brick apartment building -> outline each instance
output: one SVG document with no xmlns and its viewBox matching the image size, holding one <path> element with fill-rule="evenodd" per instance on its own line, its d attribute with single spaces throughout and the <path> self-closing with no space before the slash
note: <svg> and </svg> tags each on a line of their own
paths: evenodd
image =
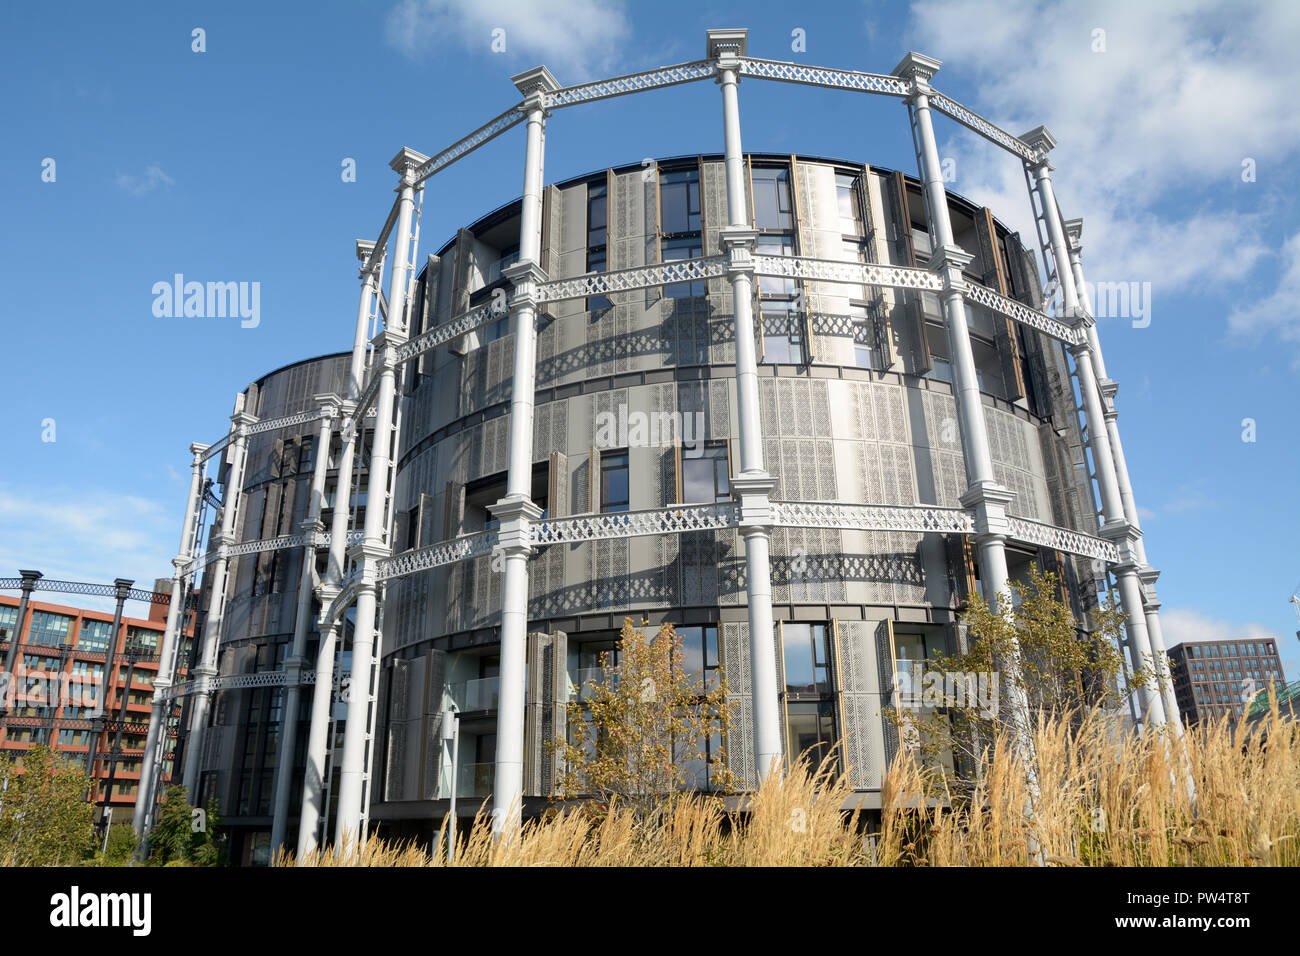
<svg viewBox="0 0 1300 956">
<path fill-rule="evenodd" d="M 0 593 L 0 665 L 9 657 L 10 643 L 17 639 L 13 680 L 7 690 L 7 700 L 0 701 L 0 755 L 12 759 L 20 773 L 25 753 L 42 743 L 84 768 L 93 759 L 94 802 L 102 808 L 112 807 L 116 821 L 127 822 L 136 799 L 167 610 L 170 580 L 160 578 L 146 619 L 123 614 L 117 633 L 113 634 L 113 613 L 29 599 L 21 623 L 19 597 Z M 187 663 L 192 625 L 187 620 L 186 637 L 177 660 Z"/>
</svg>

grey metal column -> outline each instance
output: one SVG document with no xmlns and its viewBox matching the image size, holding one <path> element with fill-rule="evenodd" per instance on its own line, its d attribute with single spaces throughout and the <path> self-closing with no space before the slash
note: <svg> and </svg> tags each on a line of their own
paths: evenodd
<svg viewBox="0 0 1300 956">
<path fill-rule="evenodd" d="M 1089 343 L 1092 349 L 1107 429 L 1113 455 L 1120 496 L 1126 520 L 1136 529 L 1141 530 L 1139 514 L 1117 422 L 1118 416 L 1115 401 L 1119 385 L 1108 377 L 1094 318 L 1087 328 Z M 1144 538 L 1140 536 L 1136 540 L 1136 554 L 1141 566 L 1138 575 L 1141 582 L 1144 612 L 1153 655 L 1159 667 L 1163 702 L 1166 715 L 1180 735 L 1183 730 L 1159 618 L 1160 603 L 1154 587 L 1160 572 L 1152 567 L 1147 559 Z M 1070 260 L 1077 293 L 1086 288 L 1081 259 L 1082 219 L 1065 220 L 1064 227 L 1070 251 Z M 1088 309 L 1087 295 L 1080 297 L 1080 308 Z"/>
<path fill-rule="evenodd" d="M 361 391 L 370 313 L 374 305 L 382 264 L 365 265 L 375 251 L 375 242 L 357 240 L 356 256 L 364 264 L 360 276 L 362 284 L 347 386 L 347 400 L 341 404 L 341 445 L 331 523 L 331 537 L 326 576 L 319 590 L 321 620 L 309 728 L 297 850 L 299 860 L 317 848 L 324 803 L 325 770 L 329 745 L 329 724 L 334 692 L 334 662 L 341 626 L 339 621 L 329 622 L 325 620 L 329 607 L 340 592 L 346 559 L 351 490 L 357 444 L 364 429 L 364 419 L 354 417 Z"/>
<path fill-rule="evenodd" d="M 781 740 L 779 692 L 775 659 L 770 564 L 771 491 L 776 483 L 764 466 L 753 312 L 753 256 L 757 234 L 750 221 L 746 198 L 738 103 L 739 62 L 747 53 L 747 30 L 707 30 L 707 57 L 715 61 L 722 93 L 728 226 L 719 235 L 728 255 L 728 274 L 732 287 L 735 328 L 735 360 L 740 446 L 740 474 L 731 480 L 732 495 L 738 506 L 740 530 L 745 542 L 755 762 L 759 782 L 782 772 L 783 750 Z"/>
<path fill-rule="evenodd" d="M 537 284 L 547 279 L 540 266 L 546 94 L 561 87 L 545 67 L 538 67 L 511 78 L 524 97 L 527 116 L 523 191 L 520 226 L 520 260 L 504 271 L 514 286 L 510 302 L 515 337 L 508 470 L 506 495 L 489 509 L 499 521 L 498 552 L 503 555 L 503 599 L 501 615 L 499 696 L 493 794 L 493 832 L 499 837 L 511 835 L 518 826 L 522 814 L 527 620 L 528 614 L 528 561 L 533 551 L 529 542 L 531 525 L 543 512 L 531 499 L 537 300 Z"/>
<path fill-rule="evenodd" d="M 93 799 L 95 786 L 94 769 L 100 735 L 104 733 L 109 715 L 108 697 L 113 686 L 112 673 L 124 606 L 135 580 L 118 578 L 114 580 L 116 604 L 110 639 L 105 654 L 103 684 L 97 708 L 98 712 L 92 719 L 92 732 L 87 756 L 88 800 Z M 123 692 L 123 704 L 129 695 L 129 680 Z M 111 796 L 112 773 L 110 768 L 108 796 Z"/>
<path fill-rule="evenodd" d="M 20 570 L 21 582 L 21 594 L 14 631 L 5 655 L 4 672 L 0 677 L 0 718 L 7 714 L 10 696 L 17 693 L 17 687 L 13 680 L 19 645 L 25 629 L 25 622 L 30 596 L 38 581 L 43 576 L 42 572 L 31 570 Z"/>
<path fill-rule="evenodd" d="M 227 576 L 229 564 L 228 552 L 235 539 L 235 521 L 242 498 L 242 489 L 248 437 L 248 426 L 255 422 L 255 417 L 245 411 L 245 395 L 241 393 L 237 398 L 235 411 L 231 419 L 235 437 L 229 447 L 228 479 L 223 493 L 220 530 L 215 539 L 217 556 L 204 576 L 211 575 L 212 585 L 203 629 L 202 646 L 198 665 L 193 678 L 194 688 L 185 752 L 183 782 L 191 802 L 198 800 L 197 786 L 209 708 L 213 692 L 212 681 L 216 674 L 228 585 Z"/>
<path fill-rule="evenodd" d="M 324 532 L 321 516 L 323 497 L 334 421 L 338 411 L 338 396 L 322 395 L 315 398 L 321 409 L 321 418 L 316 443 L 316 455 L 311 482 L 308 510 L 300 529 L 307 538 L 302 550 L 302 562 L 292 644 L 286 662 L 286 687 L 277 757 L 275 792 L 271 839 L 271 851 L 273 856 L 283 844 L 288 820 L 291 785 L 298 724 L 298 714 L 307 632 L 309 628 L 316 575 L 317 536 Z"/>
<path fill-rule="evenodd" d="M 160 654 L 159 668 L 155 683 L 139 788 L 133 814 L 133 827 L 138 835 L 143 835 L 153 803 L 166 742 L 166 720 L 172 709 L 171 690 L 176 658 L 180 642 L 179 636 L 184 627 L 189 587 L 188 567 L 193 557 L 205 456 L 209 446 L 195 443 L 190 446 L 192 458 L 192 474 L 179 550 L 173 561 L 172 591 Z"/>
<path fill-rule="evenodd" d="M 415 192 L 415 171 L 428 157 L 404 147 L 389 164 L 400 175 L 398 224 L 392 241 L 394 253 L 388 300 L 389 310 L 384 330 L 378 338 L 372 374 L 379 376 L 375 396 L 376 416 L 367 481 L 367 502 L 362 542 L 355 549 L 359 574 L 351 665 L 351 694 L 362 695 L 362 700 L 351 699 L 344 728 L 335 841 L 336 853 L 346 854 L 360 835 L 368 721 L 369 694 L 376 637 L 378 562 L 391 554 L 391 542 L 386 540 L 386 502 L 393 491 L 388 487 L 392 454 L 396 367 L 396 346 L 406 341 L 405 310 Z"/>
<path fill-rule="evenodd" d="M 1083 400 L 1093 464 L 1102 500 L 1103 525 L 1098 533 L 1114 543 L 1119 551 L 1119 562 L 1112 567 L 1119 589 L 1129 639 L 1137 668 L 1156 665 L 1148 634 L 1139 575 L 1142 565 L 1137 552 L 1142 531 L 1125 519 L 1115 467 L 1093 363 L 1092 349 L 1086 334 L 1069 348 L 1075 359 L 1075 372 Z M 1029 164 L 1042 205 L 1042 212 L 1063 297 L 1064 317 L 1078 329 L 1086 330 L 1092 319 L 1080 306 L 1063 227 L 1053 190 L 1047 154 L 1056 143 L 1045 127 L 1039 127 L 1019 138 L 1039 154 L 1039 162 Z M 1155 725 L 1165 724 L 1165 713 L 1159 686 L 1154 691 L 1145 684 L 1138 691 L 1144 714 Z"/>
</svg>

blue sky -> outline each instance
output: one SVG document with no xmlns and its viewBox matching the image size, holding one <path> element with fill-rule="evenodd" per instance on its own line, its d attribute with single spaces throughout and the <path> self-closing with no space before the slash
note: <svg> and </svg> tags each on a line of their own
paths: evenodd
<svg viewBox="0 0 1300 956">
<path fill-rule="evenodd" d="M 908 48 L 945 60 L 934 85 L 1017 134 L 1043 123 L 1057 136 L 1055 183 L 1065 216 L 1085 218 L 1085 265 L 1091 280 L 1150 283 L 1151 322 L 1099 321 L 1109 374 L 1120 383 L 1120 422 L 1171 639 L 1271 633 L 1279 638 L 1291 678 L 1300 673 L 1290 592 L 1300 581 L 1300 465 L 1297 388 L 1300 359 L 1300 243 L 1295 192 L 1300 133 L 1290 97 L 1300 84 L 1300 19 L 1291 4 L 1169 3 L 720 4 L 389 0 L 379 3 L 6 4 L 0 12 L 0 50 L 6 82 L 0 105 L 0 267 L 5 271 L 4 459 L 0 471 L 0 575 L 35 566 L 53 577 L 106 581 L 121 575 L 147 582 L 170 571 L 188 479 L 188 443 L 220 437 L 236 391 L 273 367 L 349 346 L 357 293 L 353 240 L 379 231 L 395 181 L 386 163 L 403 144 L 432 154 L 517 100 L 509 75 L 545 61 L 565 84 L 701 57 L 707 27 L 749 26 L 752 55 L 887 73 Z M 720 103 L 711 83 L 562 111 L 549 124 L 547 181 L 646 157 L 721 150 Z M 746 81 L 740 91 L 745 148 L 840 156 L 916 172 L 903 108 L 896 100 Z M 434 179 L 425 196 L 423 252 L 441 245 L 457 227 L 519 194 L 523 133 L 516 129 Z M 957 171 L 950 188 L 991 206 L 1006 223 L 1031 230 L 1020 167 L 986 142 L 941 119 L 940 150 Z M 237 319 L 155 318 L 152 285 L 180 273 L 193 280 L 260 282 L 260 325 L 243 329 Z M 355 159 L 357 182 L 342 181 L 341 163 Z M 193 28 L 205 30 L 206 52 L 192 51 Z M 505 28 L 505 52 L 492 51 L 494 28 Z M 792 50 L 792 31 L 804 30 L 806 50 Z M 1254 419 L 1255 441 L 1243 441 L 1243 419 Z M 54 159 L 54 182 L 42 181 L 44 160 Z"/>
</svg>

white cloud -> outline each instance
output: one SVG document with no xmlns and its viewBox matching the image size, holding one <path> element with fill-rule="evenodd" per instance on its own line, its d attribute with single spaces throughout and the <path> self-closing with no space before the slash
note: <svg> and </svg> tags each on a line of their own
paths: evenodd
<svg viewBox="0 0 1300 956">
<path fill-rule="evenodd" d="M 608 71 L 620 60 L 621 45 L 631 34 L 622 4 L 585 0 L 552 0 L 542 3 L 531 0 L 402 0 L 390 13 L 386 26 L 387 41 L 412 58 L 434 51 L 438 44 L 454 38 L 469 50 L 493 53 L 494 30 L 504 29 L 505 55 L 525 68 L 544 61 L 564 84 L 570 84 Z"/>
<path fill-rule="evenodd" d="M 1235 309 L 1228 318 L 1229 333 L 1256 338 L 1273 331 L 1286 341 L 1300 343 L 1300 309 L 1297 305 L 1300 300 L 1300 232 L 1286 240 L 1281 253 L 1281 276 L 1276 289 L 1272 294 L 1248 306 Z"/>
<path fill-rule="evenodd" d="M 150 164 L 140 176 L 122 173 L 117 174 L 116 180 L 117 186 L 135 197 L 142 196 L 160 187 L 174 185 L 174 180 L 166 174 L 158 164 Z"/>
<path fill-rule="evenodd" d="M 1297 671 L 1300 661 L 1292 635 L 1283 636 L 1266 626 L 1255 622 L 1236 623 L 1213 618 L 1193 610 L 1178 608 L 1164 608 L 1160 614 L 1166 647 L 1171 648 L 1177 644 L 1204 641 L 1273 640 L 1282 662 L 1284 678 L 1288 681 L 1295 681 L 1299 675 Z"/>
<path fill-rule="evenodd" d="M 922 0 L 913 5 L 909 45 L 947 60 L 934 83 L 950 93 L 957 77 L 975 85 L 971 106 L 1014 134 L 1045 124 L 1060 143 L 1052 154 L 1056 191 L 1066 218 L 1085 218 L 1085 259 L 1089 281 L 1152 281 L 1155 322 L 1173 317 L 1160 311 L 1160 296 L 1193 281 L 1240 282 L 1268 255 L 1264 216 L 1240 210 L 1240 188 L 1266 188 L 1240 182 L 1242 159 L 1255 158 L 1263 176 L 1300 151 L 1300 125 L 1294 122 L 1293 90 L 1300 86 L 1300 60 L 1291 51 L 1300 25 L 1300 5 L 1281 0 L 1245 6 L 1223 0 L 1133 3 L 1128 0 L 1106 0 L 1086 5 L 1040 0 L 1014 5 L 992 18 L 983 0 Z M 1021 165 L 963 130 L 941 144 L 941 152 L 958 160 L 955 189 L 994 209 L 1008 224 L 1036 242 Z M 1254 326 L 1277 328 L 1274 308 L 1255 317 Z M 1105 30 L 1106 52 L 1092 52 L 1096 29 Z"/>
<path fill-rule="evenodd" d="M 109 583 L 118 577 L 133 578 L 140 589 L 151 590 L 156 577 L 169 576 L 179 534 L 179 517 L 154 502 L 140 497 L 102 490 L 59 488 L 32 490 L 0 486 L 0 576 L 16 576 L 19 568 L 37 569 L 49 579 Z M 77 604 L 111 609 L 111 601 L 94 603 L 94 598 L 75 598 Z"/>
</svg>

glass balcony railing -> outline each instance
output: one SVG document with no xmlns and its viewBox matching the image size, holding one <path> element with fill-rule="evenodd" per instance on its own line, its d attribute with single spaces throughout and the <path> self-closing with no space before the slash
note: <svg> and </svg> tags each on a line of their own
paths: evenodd
<svg viewBox="0 0 1300 956">
<path fill-rule="evenodd" d="M 604 681 L 604 671 L 601 667 L 577 668 L 570 672 L 570 679 L 572 687 L 570 696 L 580 700 L 585 700 L 590 698 L 592 694 L 592 687 L 590 682 L 600 683 Z M 615 685 L 618 681 L 616 672 L 613 676 Z"/>
<path fill-rule="evenodd" d="M 490 677 L 460 682 L 447 685 L 446 692 L 456 710 L 463 712 L 494 710 L 498 709 L 499 689 L 499 677 Z"/>
<path fill-rule="evenodd" d="M 471 798 L 483 799 L 491 795 L 493 790 L 495 765 L 491 763 L 475 763 L 461 766 L 456 779 L 456 799 Z M 441 775 L 440 793 L 444 798 L 451 795 L 450 769 L 444 769 Z"/>
<path fill-rule="evenodd" d="M 512 252 L 489 264 L 484 274 L 484 285 L 491 285 L 502 278 L 504 270 L 519 260 L 519 252 Z"/>
</svg>

